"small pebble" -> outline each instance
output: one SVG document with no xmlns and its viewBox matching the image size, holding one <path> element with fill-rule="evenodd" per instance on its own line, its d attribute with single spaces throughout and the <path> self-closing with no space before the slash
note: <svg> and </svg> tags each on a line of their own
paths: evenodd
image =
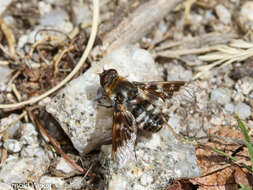
<svg viewBox="0 0 253 190">
<path fill-rule="evenodd" d="M 86 24 L 90 22 L 91 22 L 92 18 L 92 15 L 90 10 L 88 6 L 82 1 L 73 1 L 73 16 L 75 23 L 75 24 L 79 25 L 77 24 Z"/>
<path fill-rule="evenodd" d="M 60 189 L 66 189 L 64 188 L 65 186 L 65 182 L 63 178 L 57 177 L 46 176 L 42 176 L 40 179 L 40 183 L 44 184 L 48 184 L 49 186 L 48 190 L 49 189 L 53 188 Z"/>
<path fill-rule="evenodd" d="M 7 65 L 5 66 L 1 66 L 0 64 L 0 83 L 4 83 L 7 82 L 12 71 Z"/>
<path fill-rule="evenodd" d="M 227 8 L 220 4 L 221 5 L 216 6 L 216 7 L 215 9 L 216 13 L 223 24 L 230 24 L 231 22 L 231 14 Z"/>
<path fill-rule="evenodd" d="M 235 112 L 239 117 L 239 118 L 243 120 L 247 118 L 251 115 L 251 110 L 250 106 L 249 106 L 246 104 L 242 102 L 240 102 L 236 104 L 235 108 Z"/>
<path fill-rule="evenodd" d="M 5 183 L 1 183 L 0 181 L 0 190 L 11 190 L 16 189 L 14 188 L 9 184 Z"/>
<path fill-rule="evenodd" d="M 65 33 L 68 33 L 72 31 L 73 27 L 72 23 L 69 21 L 69 17 L 67 13 L 64 11 L 60 9 L 57 9 L 52 11 L 40 18 L 40 25 L 42 25 L 42 27 L 46 27 L 49 26 L 54 28 Z"/>
<path fill-rule="evenodd" d="M 246 32 L 253 29 L 253 1 L 247 1 L 247 2 L 243 4 L 241 9 L 239 17 L 238 16 L 239 23 L 242 29 Z"/>
<path fill-rule="evenodd" d="M 230 101 L 230 95 L 231 97 L 230 93 L 231 94 L 229 90 L 230 89 L 222 88 L 218 88 L 214 90 L 213 90 L 211 94 L 211 101 L 216 102 L 223 105 L 229 103 Z"/>
<path fill-rule="evenodd" d="M 72 166 L 62 157 L 58 159 L 58 162 L 56 166 L 56 170 L 60 171 L 58 172 L 63 172 L 65 174 L 70 174 L 70 175 L 75 172 L 75 168 L 72 167 L 74 166 Z"/>
<path fill-rule="evenodd" d="M 22 146 L 23 144 L 18 141 L 14 139 L 7 139 L 6 141 L 5 139 L 4 146 L 7 150 L 8 152 L 15 153 L 20 152 L 21 148 L 22 150 Z"/>
<path fill-rule="evenodd" d="M 249 77 L 245 77 L 239 80 L 238 81 L 235 86 L 235 88 L 239 91 L 241 91 L 244 95 L 248 95 L 252 90 L 253 92 L 253 78 Z"/>
<path fill-rule="evenodd" d="M 225 104 L 225 110 L 230 113 L 233 113 L 234 111 L 234 105 L 230 103 L 226 103 L 228 104 Z"/>
<path fill-rule="evenodd" d="M 2 15 L 2 14 L 6 9 L 12 2 L 12 0 L 4 0 L 0 1 L 0 15 Z"/>
</svg>

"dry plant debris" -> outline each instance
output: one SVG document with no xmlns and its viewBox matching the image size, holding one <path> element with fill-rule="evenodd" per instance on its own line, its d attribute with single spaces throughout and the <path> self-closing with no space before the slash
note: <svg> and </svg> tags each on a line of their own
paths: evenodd
<svg viewBox="0 0 253 190">
<path fill-rule="evenodd" d="M 167 189 L 237 189 L 241 186 L 252 187 L 252 172 L 248 169 L 250 165 L 249 152 L 245 145 L 245 141 L 233 118 L 233 112 L 242 116 L 252 141 L 253 121 L 253 42 L 253 2 L 249 0 L 236 1 L 200 0 L 171 0 L 169 4 L 167 0 L 127 0 L 110 1 L 106 0 L 80 1 L 35 1 L 7 0 L 0 3 L 0 112 L 1 160 L 0 181 L 7 183 L 2 176 L 1 171 L 12 166 L 14 160 L 19 158 L 18 166 L 23 166 L 27 163 L 26 156 L 38 163 L 34 156 L 39 152 L 42 158 L 49 159 L 48 155 L 55 155 L 51 149 L 47 150 L 45 143 L 38 140 L 36 135 L 28 133 L 35 127 L 30 125 L 29 112 L 33 112 L 50 100 L 39 101 L 47 97 L 54 97 L 58 90 L 68 83 L 72 79 L 79 76 L 90 68 L 96 66 L 97 62 L 108 52 L 126 43 L 131 43 L 148 50 L 155 59 L 164 80 L 185 80 L 198 87 L 194 109 L 171 107 L 169 115 L 170 125 L 175 128 L 186 127 L 180 132 L 185 135 L 185 142 L 195 144 L 198 163 L 202 170 L 202 176 L 194 179 L 177 180 Z M 66 179 L 44 175 L 41 181 L 45 182 L 53 182 L 56 189 L 64 189 L 64 184 L 70 184 L 69 189 L 102 189 L 104 184 L 104 171 L 97 169 L 93 165 L 102 167 L 96 152 L 87 155 L 87 159 L 82 159 L 82 166 L 87 172 L 82 176 L 76 176 Z M 63 27 L 51 28 L 42 24 L 50 14 L 56 17 Z M 8 83 L 2 84 L 1 71 L 3 67 L 7 68 L 9 75 Z M 67 155 L 60 147 L 56 140 L 49 133 L 49 137 L 63 157 Z M 24 140 L 27 136 L 33 138 L 36 146 L 32 147 L 31 142 Z M 44 162 L 41 171 L 45 174 L 48 169 L 48 163 Z M 82 174 L 84 170 L 67 158 Z M 218 154 L 214 149 L 224 152 L 227 156 Z M 37 176 L 30 176 L 25 179 L 35 180 Z M 22 135 L 18 133 L 17 126 L 21 126 Z M 73 177 L 78 183 L 71 181 Z M 33 35 L 33 41 L 28 40 Z M 140 183 L 147 182 L 143 179 Z M 14 153 L 14 149 L 20 152 Z M 98 178 L 99 183 L 94 182 Z M 97 32 L 98 23 L 100 27 Z M 89 165 L 91 159 L 93 164 Z"/>
</svg>

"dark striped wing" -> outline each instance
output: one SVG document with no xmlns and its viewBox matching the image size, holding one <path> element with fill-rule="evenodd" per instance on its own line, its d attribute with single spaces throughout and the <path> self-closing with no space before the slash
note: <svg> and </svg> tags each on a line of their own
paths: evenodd
<svg viewBox="0 0 253 190">
<path fill-rule="evenodd" d="M 134 116 L 128 111 L 124 110 L 119 104 L 119 109 L 115 109 L 113 116 L 113 121 L 112 142 L 112 155 L 113 159 L 117 162 L 119 168 L 123 167 L 132 155 L 133 152 L 134 154 L 134 149 L 136 138 L 136 130 L 137 130 Z"/>
<path fill-rule="evenodd" d="M 164 102 L 166 98 L 167 99 L 168 99 L 172 97 L 174 93 L 175 92 L 179 91 L 181 87 L 185 85 L 187 83 L 184 81 L 164 81 L 166 82 L 160 81 L 154 81 L 150 82 L 143 83 L 139 82 L 134 82 L 134 83 L 136 86 L 144 91 L 146 91 L 151 94 L 155 96 L 160 97 Z"/>
</svg>

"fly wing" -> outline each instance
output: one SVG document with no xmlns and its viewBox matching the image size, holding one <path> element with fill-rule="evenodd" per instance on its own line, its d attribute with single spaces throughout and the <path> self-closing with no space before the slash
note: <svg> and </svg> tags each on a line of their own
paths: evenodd
<svg viewBox="0 0 253 190">
<path fill-rule="evenodd" d="M 156 132 L 160 130 L 167 123 L 163 112 L 164 107 L 164 103 L 173 96 L 174 92 L 179 91 L 180 87 L 184 85 L 185 83 L 184 81 L 180 81 L 164 82 L 156 81 L 154 82 L 149 82 L 145 83 L 135 82 L 134 83 L 138 88 L 139 92 L 137 98 L 136 96 L 135 100 L 130 102 L 130 104 L 135 105 L 133 104 L 138 105 L 142 108 L 142 112 L 137 114 L 136 121 L 138 124 L 139 128 L 153 132 Z M 172 134 L 175 134 L 174 130 Z"/>
<path fill-rule="evenodd" d="M 122 168 L 130 158 L 134 152 L 134 148 L 136 139 L 136 130 L 137 130 L 134 116 L 128 111 L 127 111 L 120 106 L 119 105 L 119 109 L 115 110 L 113 117 L 113 122 L 112 143 L 112 156 L 117 163 L 119 168 Z"/>
<path fill-rule="evenodd" d="M 168 99 L 172 97 L 174 93 L 174 92 L 179 91 L 181 87 L 185 85 L 187 83 L 184 81 L 170 81 L 166 82 L 160 81 L 153 81 L 151 82 L 144 83 L 138 82 L 134 82 L 134 83 L 136 86 L 144 91 L 146 91 L 154 96 L 160 97 L 164 102 L 166 98 L 167 99 Z"/>
</svg>

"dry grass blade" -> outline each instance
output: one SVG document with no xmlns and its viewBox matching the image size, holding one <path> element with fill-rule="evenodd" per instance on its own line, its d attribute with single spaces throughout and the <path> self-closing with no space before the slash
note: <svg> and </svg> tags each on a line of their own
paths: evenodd
<svg viewBox="0 0 253 190">
<path fill-rule="evenodd" d="M 2 166 L 6 163 L 7 155 L 8 157 L 7 151 L 3 146 L 2 150 L 1 161 L 0 166 Z M 8 134 L 6 131 L 2 136 L 2 141 L 4 142 L 7 138 L 8 140 Z"/>
<path fill-rule="evenodd" d="M 204 61 L 212 62 L 213 60 L 213 63 L 206 65 L 195 68 L 199 71 L 193 78 L 193 79 L 197 79 L 216 66 L 224 67 L 237 61 L 242 61 L 248 58 L 253 56 L 253 43 L 242 41 L 244 40 L 232 40 L 230 44 L 228 45 L 217 46 L 215 52 L 209 53 L 205 55 L 197 57 L 201 60 Z"/>
<path fill-rule="evenodd" d="M 29 114 L 31 118 L 36 124 L 39 128 L 42 133 L 47 136 L 47 137 L 52 144 L 55 148 L 57 151 L 57 152 L 61 154 L 61 156 L 63 156 L 65 160 L 75 168 L 81 173 L 86 173 L 86 170 L 85 170 L 77 164 L 72 160 L 70 158 L 62 149 L 60 145 L 47 131 L 40 122 L 40 121 L 36 119 L 32 113 L 31 111 Z M 87 174 L 90 178 L 94 178 L 95 177 L 91 172 L 87 172 L 89 173 Z"/>
<path fill-rule="evenodd" d="M 5 23 L 3 19 L 0 18 L 0 25 L 1 29 L 3 32 L 7 40 L 9 48 L 9 51 L 12 56 L 15 56 L 15 41 L 16 41 L 13 33 L 12 32 Z"/>
</svg>

